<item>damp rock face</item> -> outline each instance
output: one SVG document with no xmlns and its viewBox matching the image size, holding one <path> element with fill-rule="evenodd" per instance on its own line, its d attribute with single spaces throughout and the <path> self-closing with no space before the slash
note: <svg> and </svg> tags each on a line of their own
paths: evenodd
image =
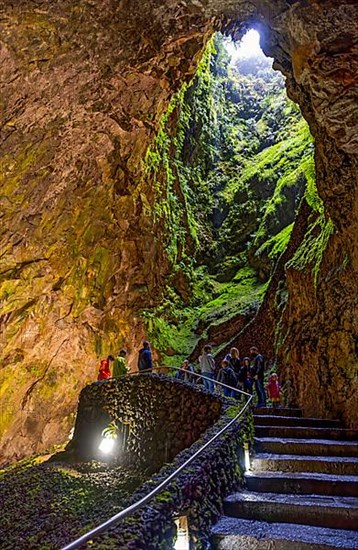
<svg viewBox="0 0 358 550">
<path fill-rule="evenodd" d="M 156 374 L 149 374 L 142 376 L 136 376 L 99 382 L 89 385 L 81 391 L 74 436 L 67 450 L 69 456 L 76 460 L 87 460 L 107 458 L 98 449 L 102 436 L 102 431 L 114 420 L 120 428 L 116 442 L 117 448 L 114 452 L 114 457 L 122 464 L 128 463 L 152 472 L 159 470 L 164 463 L 171 462 L 178 453 L 191 445 L 210 427 L 217 421 L 222 411 L 222 403 L 221 399 L 188 384 Z"/>
<path fill-rule="evenodd" d="M 282 365 L 282 375 L 290 379 L 295 388 L 295 398 L 308 414 L 342 416 L 349 425 L 355 423 L 354 408 L 356 363 L 354 334 L 358 334 L 353 297 L 356 293 L 357 257 L 354 246 L 357 229 L 357 103 L 355 96 L 357 67 L 353 54 L 357 39 L 356 2 L 295 2 L 259 0 L 243 1 L 133 2 L 52 0 L 48 2 L 23 0 L 1 4 L 1 165 L 0 304 L 1 462 L 6 462 L 40 450 L 63 439 L 69 432 L 79 389 L 94 378 L 97 356 L 126 343 L 132 362 L 143 331 L 138 310 L 156 303 L 171 268 L 155 222 L 152 183 L 143 176 L 142 161 L 173 93 L 192 76 L 205 42 L 214 30 L 230 32 L 239 39 L 248 24 L 258 23 L 266 40 L 265 52 L 275 58 L 276 67 L 287 76 L 288 94 L 298 102 L 316 140 L 317 187 L 324 206 L 319 210 L 308 204 L 308 240 L 303 238 L 281 271 L 287 278 L 279 295 L 272 291 L 269 305 L 272 341 Z"/>
</svg>

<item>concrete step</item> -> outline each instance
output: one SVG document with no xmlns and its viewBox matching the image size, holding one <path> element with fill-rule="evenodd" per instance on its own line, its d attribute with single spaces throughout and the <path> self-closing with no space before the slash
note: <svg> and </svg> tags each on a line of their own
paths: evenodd
<svg viewBox="0 0 358 550">
<path fill-rule="evenodd" d="M 354 475 L 358 476 L 358 458 L 351 457 L 309 456 L 291 455 L 264 453 L 257 453 L 251 461 L 251 471 L 272 471 L 295 472 L 310 472 L 331 474 L 344 475 Z"/>
<path fill-rule="evenodd" d="M 254 415 L 269 415 L 288 416 L 301 417 L 303 416 L 302 409 L 294 408 L 280 408 L 276 409 L 269 407 L 256 407 L 258 408 L 254 408 Z"/>
<path fill-rule="evenodd" d="M 286 416 L 272 415 L 267 414 L 261 415 L 254 414 L 254 421 L 255 425 L 264 426 L 284 426 L 307 427 L 330 428 L 342 428 L 342 423 L 338 420 L 331 420 L 315 418 L 291 417 Z"/>
<path fill-rule="evenodd" d="M 225 515 L 239 518 L 273 522 L 294 523 L 339 529 L 355 529 L 358 525 L 358 498 L 346 497 L 332 497 L 316 495 L 296 495 L 275 493 L 245 492 L 232 494 L 224 500 L 224 511 Z"/>
<path fill-rule="evenodd" d="M 358 476 L 334 475 L 305 472 L 283 472 L 279 471 L 273 472 L 249 472 L 245 472 L 245 480 L 247 489 L 256 492 L 263 492 L 303 494 L 312 494 L 354 497 L 358 497 Z"/>
<path fill-rule="evenodd" d="M 263 426 L 255 425 L 255 435 L 258 437 L 275 437 L 297 439 L 303 438 L 304 439 L 330 439 L 334 440 L 357 441 L 358 443 L 358 430 L 354 430 L 337 428 L 298 427 L 294 426 Z"/>
<path fill-rule="evenodd" d="M 358 535 L 357 531 L 334 529 L 286 523 L 271 523 L 233 518 L 223 516 L 212 529 L 211 546 L 212 550 L 330 550 L 335 549 L 358 550 Z"/>
<path fill-rule="evenodd" d="M 314 440 L 310 439 L 299 439 L 263 437 L 255 437 L 254 442 L 255 450 L 259 452 L 279 454 L 288 454 L 312 456 L 315 455 L 321 456 L 352 457 L 358 457 L 358 442 L 337 441 L 318 439 Z"/>
</svg>

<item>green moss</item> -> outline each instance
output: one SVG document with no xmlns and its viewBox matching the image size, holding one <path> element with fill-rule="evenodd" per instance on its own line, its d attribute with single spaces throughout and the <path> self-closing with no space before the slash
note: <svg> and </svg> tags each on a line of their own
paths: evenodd
<svg viewBox="0 0 358 550">
<path fill-rule="evenodd" d="M 43 464 L 45 457 L 39 456 L 24 460 L 12 467 L 0 470 L 0 478 L 2 489 L 2 501 L 3 505 L 1 526 L 4 549 L 29 546 L 29 540 L 36 547 L 47 548 L 60 547 L 84 533 L 100 522 L 105 520 L 123 507 L 126 501 L 136 487 L 143 483 L 147 476 L 137 471 L 120 468 L 112 468 L 110 473 L 94 464 L 80 464 L 77 469 L 58 464 Z M 20 541 L 27 541 L 23 545 Z"/>
<path fill-rule="evenodd" d="M 230 283 L 219 283 L 211 278 L 212 290 L 215 298 L 206 301 L 199 306 L 183 308 L 174 312 L 180 316 L 175 318 L 175 323 L 168 318 L 168 310 L 162 305 L 154 311 L 149 310 L 143 311 L 143 316 L 154 347 L 163 352 L 161 358 L 164 364 L 168 365 L 177 366 L 188 356 L 203 334 L 196 334 L 195 331 L 199 323 L 208 327 L 227 320 L 241 313 L 244 314 L 248 309 L 257 308 L 263 299 L 267 286 L 258 281 L 255 270 L 251 268 L 241 268 Z"/>
<path fill-rule="evenodd" d="M 255 155 L 254 159 L 247 159 L 238 178 L 229 181 L 222 193 L 223 197 L 229 203 L 233 202 L 235 194 L 242 188 L 246 186 L 249 182 L 256 178 L 262 182 L 268 179 L 273 178 L 277 183 L 272 201 L 280 200 L 281 191 L 282 187 L 294 185 L 297 179 L 297 173 L 302 172 L 312 178 L 312 171 L 314 176 L 313 151 L 311 146 L 312 142 L 312 138 L 307 123 L 302 119 L 300 119 L 292 126 L 290 136 L 285 136 L 285 138 Z"/>
<path fill-rule="evenodd" d="M 294 224 L 292 223 L 281 230 L 278 234 L 273 236 L 267 241 L 257 250 L 256 254 L 259 255 L 266 253 L 270 259 L 275 259 L 283 253 L 286 248 L 292 232 Z"/>
<path fill-rule="evenodd" d="M 216 319 L 223 321 L 228 319 L 235 314 L 244 312 L 247 307 L 252 307 L 260 303 L 264 295 L 267 285 L 259 282 L 256 271 L 252 268 L 247 267 L 239 270 L 230 283 L 219 283 L 214 280 L 214 293 L 217 297 L 210 301 L 201 308 L 200 320 L 212 321 Z"/>
<path fill-rule="evenodd" d="M 324 253 L 327 247 L 330 238 L 334 231 L 334 224 L 330 218 L 326 218 L 324 214 L 320 214 L 315 220 L 311 222 L 308 230 L 301 245 L 296 252 L 292 259 L 286 264 L 286 268 L 288 269 L 292 268 L 300 271 L 311 266 L 313 278 L 315 286 L 317 286 L 318 278 Z"/>
<path fill-rule="evenodd" d="M 309 226 L 302 243 L 286 267 L 301 270 L 311 267 L 315 287 L 318 282 L 318 278 L 324 253 L 327 247 L 330 238 L 334 231 L 334 225 L 331 219 L 325 214 L 323 201 L 319 195 L 316 184 L 314 171 L 314 167 L 310 165 L 307 171 L 307 184 L 304 198 L 312 209 L 312 213 L 309 219 Z"/>
<path fill-rule="evenodd" d="M 165 317 L 159 317 L 157 313 L 152 311 L 147 310 L 143 312 L 143 318 L 145 322 L 147 331 L 151 336 L 151 341 L 154 347 L 161 352 L 161 362 L 166 365 L 171 366 L 180 366 L 183 360 L 188 356 L 198 340 L 194 333 L 196 322 L 196 312 L 192 309 L 188 308 L 181 311 L 182 322 L 178 325 L 165 319 Z"/>
<path fill-rule="evenodd" d="M 173 98 L 167 111 L 162 118 L 157 136 L 148 150 L 144 161 L 145 175 L 156 193 L 146 212 L 153 221 L 153 229 L 164 246 L 171 272 L 159 306 L 143 312 L 147 329 L 154 346 L 165 355 L 164 360 L 168 363 L 177 364 L 188 354 L 200 337 L 194 332 L 199 324 L 205 327 L 227 320 L 238 313 L 256 309 L 263 299 L 267 286 L 258 281 L 255 269 L 248 268 L 248 257 L 264 257 L 271 267 L 288 244 L 296 209 L 304 192 L 314 203 L 314 169 L 312 136 L 296 105 L 286 98 L 283 79 L 279 75 L 263 71 L 258 75 L 241 74 L 229 67 L 228 57 L 220 37 L 214 36 L 205 50 L 194 79 Z M 220 223 L 213 219 L 213 211 L 219 212 Z"/>
</svg>

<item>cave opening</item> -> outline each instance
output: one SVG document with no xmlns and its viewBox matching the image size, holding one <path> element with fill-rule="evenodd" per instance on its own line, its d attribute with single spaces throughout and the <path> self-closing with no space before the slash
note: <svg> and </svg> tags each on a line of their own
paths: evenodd
<svg viewBox="0 0 358 550">
<path fill-rule="evenodd" d="M 169 365 L 179 365 L 186 356 L 196 362 L 205 341 L 213 344 L 219 353 L 227 348 L 231 340 L 255 318 L 264 299 L 278 261 L 283 255 L 290 240 L 297 212 L 303 198 L 309 195 L 318 197 L 315 181 L 314 144 L 308 125 L 296 103 L 287 97 L 284 75 L 272 67 L 273 59 L 266 56 L 260 47 L 258 30 L 248 27 L 240 42 L 236 42 L 220 33 L 216 33 L 207 45 L 194 77 L 173 99 L 162 120 L 159 133 L 147 152 L 146 163 L 147 173 L 157 192 L 155 203 L 158 229 L 162 236 L 172 267 L 161 304 L 153 310 L 144 310 L 144 315 L 153 345 L 160 354 L 160 360 Z M 248 337 L 240 338 L 240 356 L 248 355 L 249 345 L 267 343 L 266 335 L 251 333 Z M 285 298 L 285 282 L 283 278 L 278 297 L 282 308 Z M 273 361 L 273 342 L 271 337 L 270 348 L 266 345 L 264 352 Z"/>
<path fill-rule="evenodd" d="M 262 49 L 260 45 L 260 32 L 254 28 L 248 29 L 239 42 L 233 40 L 231 36 L 226 39 L 224 43 L 226 48 L 228 52 L 231 57 L 231 63 L 233 64 L 240 59 L 247 58 L 245 59 L 259 58 L 265 57 Z"/>
</svg>

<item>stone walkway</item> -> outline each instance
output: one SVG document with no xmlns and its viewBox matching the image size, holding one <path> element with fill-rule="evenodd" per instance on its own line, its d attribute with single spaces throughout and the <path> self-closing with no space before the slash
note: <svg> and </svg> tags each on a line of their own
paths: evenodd
<svg viewBox="0 0 358 550">
<path fill-rule="evenodd" d="M 220 550 L 325 550 L 337 548 L 358 549 L 358 431 L 344 429 L 338 421 L 302 417 L 301 409 L 274 409 L 264 408 L 255 410 L 255 457 L 252 462 L 250 471 L 245 474 L 246 490 L 229 496 L 225 502 L 225 515 L 214 527 L 212 533 L 212 548 Z"/>
</svg>

